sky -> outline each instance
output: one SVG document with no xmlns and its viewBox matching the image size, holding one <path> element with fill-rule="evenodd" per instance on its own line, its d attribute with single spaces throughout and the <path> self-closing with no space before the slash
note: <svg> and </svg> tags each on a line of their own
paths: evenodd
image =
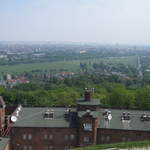
<svg viewBox="0 0 150 150">
<path fill-rule="evenodd" d="M 0 41 L 40 41 L 81 42 L 94 42 L 102 44 L 150 44 L 150 0 L 0 0 Z"/>
</svg>

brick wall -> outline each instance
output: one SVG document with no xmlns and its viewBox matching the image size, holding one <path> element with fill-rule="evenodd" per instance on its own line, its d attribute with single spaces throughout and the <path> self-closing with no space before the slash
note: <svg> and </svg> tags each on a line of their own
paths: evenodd
<svg viewBox="0 0 150 150">
<path fill-rule="evenodd" d="M 71 128 L 38 128 L 34 127 L 36 128 L 12 128 L 10 137 L 11 139 L 11 144 L 10 142 L 11 150 L 23 150 L 24 148 L 24 147 L 28 146 L 28 149 L 35 150 L 44 150 L 44 147 L 48 146 L 55 150 L 63 150 L 69 148 L 77 147 L 77 129 Z"/>
<path fill-rule="evenodd" d="M 0 131 L 4 130 L 5 124 L 5 109 L 4 108 L 0 108 Z M 1 135 L 1 131 L 0 133 Z"/>
<path fill-rule="evenodd" d="M 120 142 L 131 141 L 135 141 L 150 140 L 150 131 L 139 131 L 129 130 L 125 130 L 109 129 L 98 129 L 97 132 L 97 144 L 112 143 Z"/>
</svg>

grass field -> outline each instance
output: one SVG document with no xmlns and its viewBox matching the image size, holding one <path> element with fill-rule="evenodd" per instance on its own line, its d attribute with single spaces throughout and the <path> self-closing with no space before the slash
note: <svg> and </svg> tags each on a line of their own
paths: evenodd
<svg viewBox="0 0 150 150">
<path fill-rule="evenodd" d="M 139 148 L 137 149 L 143 148 L 148 149 L 146 148 L 150 147 L 150 141 L 136 141 L 132 142 L 124 142 L 120 143 L 108 144 L 101 144 L 99 145 L 86 147 L 80 148 L 70 149 L 73 150 L 101 150 L 114 148 L 114 150 L 125 149 L 133 150 L 131 149 L 134 148 Z"/>
<path fill-rule="evenodd" d="M 66 61 L 48 62 L 40 63 L 24 64 L 10 65 L 0 66 L 0 74 L 5 74 L 9 73 L 14 74 L 20 74 L 26 71 L 27 72 L 29 72 L 35 70 L 50 70 L 61 71 L 59 70 L 64 69 L 66 70 L 75 72 L 79 71 L 80 62 L 87 62 L 87 65 L 89 62 L 94 63 L 104 62 L 107 63 L 120 63 L 128 65 L 132 65 L 132 66 L 136 67 L 137 61 L 137 57 L 135 56 L 131 56 L 127 57 L 122 57 L 108 58 L 92 59 L 82 60 Z"/>
</svg>

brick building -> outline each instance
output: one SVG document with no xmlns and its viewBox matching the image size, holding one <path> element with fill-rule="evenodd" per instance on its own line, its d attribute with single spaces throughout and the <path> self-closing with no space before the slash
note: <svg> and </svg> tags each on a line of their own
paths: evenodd
<svg viewBox="0 0 150 150">
<path fill-rule="evenodd" d="M 4 132 L 5 124 L 5 108 L 6 106 L 4 101 L 2 97 L 0 95 L 0 135 Z"/>
<path fill-rule="evenodd" d="M 11 121 L 14 123 L 11 129 L 10 136 L 10 146 L 11 150 L 66 150 L 75 147 L 91 145 L 99 144 L 104 143 L 111 143 L 125 141 L 148 140 L 150 139 L 150 111 L 129 110 L 115 109 L 111 109 L 107 110 L 101 107 L 100 101 L 91 98 L 92 91 L 86 88 L 84 98 L 78 100 L 77 108 L 53 107 L 49 108 L 43 107 L 23 107 L 19 106 L 11 116 Z"/>
</svg>

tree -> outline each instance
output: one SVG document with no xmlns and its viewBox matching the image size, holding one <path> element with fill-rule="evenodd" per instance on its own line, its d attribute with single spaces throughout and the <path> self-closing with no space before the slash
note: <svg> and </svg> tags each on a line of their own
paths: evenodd
<svg viewBox="0 0 150 150">
<path fill-rule="evenodd" d="M 146 86 L 141 89 L 137 90 L 136 95 L 136 105 L 138 108 L 145 109 L 150 109 L 150 86 Z"/>
<path fill-rule="evenodd" d="M 134 107 L 135 100 L 134 93 L 133 93 L 130 91 L 126 90 L 124 86 L 119 86 L 121 87 L 117 87 L 113 89 L 111 94 L 110 95 L 110 105 L 114 107 L 118 107 L 127 108 Z"/>
</svg>

